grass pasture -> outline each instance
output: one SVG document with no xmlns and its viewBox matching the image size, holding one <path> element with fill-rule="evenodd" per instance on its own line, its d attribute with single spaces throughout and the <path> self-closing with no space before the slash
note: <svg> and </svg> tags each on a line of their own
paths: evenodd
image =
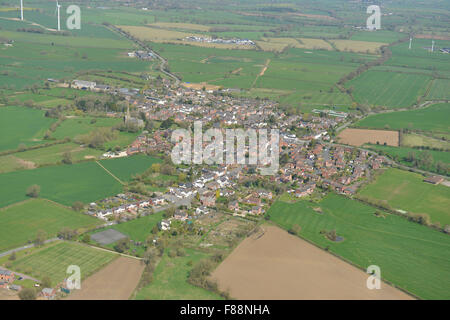
<svg viewBox="0 0 450 320">
<path fill-rule="evenodd" d="M 431 166 L 427 168 L 422 168 L 428 171 L 437 172 L 436 163 L 440 161 L 447 164 L 450 164 L 450 152 L 446 151 L 424 150 L 402 146 L 400 147 L 395 147 L 379 145 L 366 145 L 367 148 L 386 154 L 391 158 L 405 166 L 413 166 L 413 163 L 406 160 L 409 154 L 414 154 L 418 157 L 420 157 L 422 153 L 426 152 L 430 154 L 434 162 Z M 439 172 L 440 174 L 444 174 L 443 172 Z M 450 173 L 447 169 L 447 174 Z"/>
<path fill-rule="evenodd" d="M 42 230 L 46 232 L 48 238 L 55 237 L 57 233 L 64 227 L 72 229 L 77 229 L 96 226 L 101 223 L 98 219 L 79 213 L 47 200 L 39 199 L 35 199 L 20 203 L 0 210 L 0 219 L 2 222 L 0 225 L 0 252 L 26 244 L 29 240 L 33 241 L 38 231 Z"/>
<path fill-rule="evenodd" d="M 199 251 L 191 249 L 186 249 L 186 256 L 170 258 L 166 252 L 153 273 L 153 281 L 147 286 L 138 291 L 135 298 L 137 300 L 178 300 L 182 299 L 201 300 L 221 299 L 221 297 L 204 289 L 192 285 L 187 282 L 188 274 L 191 268 L 188 263 L 191 262 L 194 264 L 200 260 L 207 257 L 207 255 Z"/>
<path fill-rule="evenodd" d="M 78 117 L 76 118 L 69 118 L 63 121 L 58 127 L 52 135 L 53 138 L 58 139 L 63 139 L 67 137 L 74 139 L 79 136 L 89 133 L 97 128 L 112 127 L 120 123 L 122 119 L 116 118 L 105 118 L 83 117 Z"/>
<path fill-rule="evenodd" d="M 0 156 L 0 173 L 8 172 L 26 169 L 31 169 L 42 166 L 60 164 L 63 158 L 64 153 L 69 152 L 72 156 L 72 161 L 77 162 L 91 158 L 97 158 L 103 153 L 102 151 L 90 148 L 82 147 L 73 143 L 66 143 L 62 144 L 57 144 L 50 146 L 22 152 L 20 152 L 10 155 Z"/>
<path fill-rule="evenodd" d="M 378 265 L 381 269 L 382 278 L 424 299 L 450 299 L 449 293 L 446 287 L 450 286 L 450 240 L 447 235 L 418 224 L 412 223 L 401 217 L 387 214 L 385 218 L 376 217 L 374 213 L 376 209 L 356 201 L 339 196 L 331 194 L 320 202 L 313 204 L 305 201 L 301 201 L 291 204 L 278 201 L 269 209 L 268 214 L 273 221 L 285 229 L 290 229 L 295 223 L 301 227 L 300 236 L 340 256 L 365 270 L 370 265 Z M 341 242 L 332 242 L 319 232 L 323 230 L 334 230 L 345 239 Z M 322 215 L 312 209 L 321 207 Z"/>
<path fill-rule="evenodd" d="M 434 79 L 432 83 L 431 88 L 428 95 L 427 94 L 427 99 L 434 100 L 450 100 L 450 79 Z"/>
<path fill-rule="evenodd" d="M 19 107 L 9 106 L 7 107 L 0 107 L 0 136 L 2 137 L 0 143 L 0 151 L 13 149 L 17 149 L 19 145 L 32 146 L 43 142 L 43 137 L 46 131 L 55 120 L 56 119 L 46 118 L 43 111 L 24 107 Z"/>
<path fill-rule="evenodd" d="M 81 273 L 81 278 L 84 279 L 95 272 L 108 264 L 119 255 L 95 249 L 78 243 L 70 242 L 59 242 L 59 243 L 45 247 L 43 249 L 18 259 L 12 263 L 11 269 L 34 277 L 41 280 L 43 276 L 48 276 L 52 281 L 53 286 L 67 278 L 66 270 L 71 265 L 76 265 L 80 267 Z"/>
<path fill-rule="evenodd" d="M 353 88 L 353 96 L 358 103 L 380 106 L 384 106 L 390 108 L 403 108 L 411 106 L 416 103 L 418 98 L 424 95 L 431 79 L 430 77 L 422 74 L 415 74 L 399 73 L 376 71 L 369 70 L 358 77 L 346 83 L 346 88 Z"/>
<path fill-rule="evenodd" d="M 41 187 L 40 197 L 49 199 L 65 205 L 70 206 L 77 201 L 87 203 L 108 197 L 116 194 L 122 192 L 122 185 L 114 178 L 95 162 L 84 162 L 71 165 L 64 165 L 44 167 L 32 170 L 19 171 L 0 174 L 0 192 L 2 196 L 0 199 L 0 207 L 6 206 L 27 199 L 26 191 L 29 186 L 36 184 Z M 117 170 L 113 173 L 125 178 L 124 172 L 131 175 L 137 173 L 145 167 L 146 162 L 149 168 L 155 159 L 145 156 L 136 156 L 122 159 L 113 159 L 102 161 L 103 165 L 115 167 L 114 162 L 119 160 L 124 171 Z M 146 157 L 148 162 L 143 161 L 141 157 Z"/>
<path fill-rule="evenodd" d="M 372 115 L 358 122 L 356 125 L 360 127 L 375 128 L 385 128 L 387 126 L 392 129 L 400 129 L 405 128 L 413 130 L 428 131 L 436 133 L 450 133 L 450 128 L 448 120 L 450 117 L 450 104 L 435 104 L 422 109 L 403 111 L 382 114 Z"/>
<path fill-rule="evenodd" d="M 423 176 L 413 173 L 396 169 L 389 169 L 375 180 L 376 181 L 364 187 L 360 192 L 361 195 L 380 200 L 386 200 L 393 208 L 407 211 L 415 213 L 425 213 L 429 215 L 432 222 L 439 222 L 442 226 L 450 224 L 450 214 L 448 210 L 450 206 L 450 188 L 442 185 L 433 185 L 423 182 Z"/>
</svg>

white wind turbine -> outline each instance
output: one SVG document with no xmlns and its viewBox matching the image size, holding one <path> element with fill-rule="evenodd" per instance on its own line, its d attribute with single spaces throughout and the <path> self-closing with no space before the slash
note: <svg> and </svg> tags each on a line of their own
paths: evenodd
<svg viewBox="0 0 450 320">
<path fill-rule="evenodd" d="M 57 19 L 57 30 L 60 31 L 60 11 L 61 5 L 59 5 L 58 1 L 56 1 L 56 5 Z"/>
<path fill-rule="evenodd" d="M 23 0 L 20 0 L 20 6 L 21 20 L 23 21 L 24 18 L 23 13 Z"/>
</svg>

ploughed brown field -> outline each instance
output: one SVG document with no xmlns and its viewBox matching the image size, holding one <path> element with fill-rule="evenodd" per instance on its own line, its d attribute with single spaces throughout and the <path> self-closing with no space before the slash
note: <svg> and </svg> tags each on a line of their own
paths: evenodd
<svg viewBox="0 0 450 320">
<path fill-rule="evenodd" d="M 75 290 L 66 298 L 69 300 L 127 300 L 131 295 L 137 286 L 141 277 L 141 275 L 144 269 L 144 265 L 139 260 L 125 257 L 119 257 L 104 268 L 81 282 L 81 290 Z"/>
<path fill-rule="evenodd" d="M 399 131 L 375 130 L 347 128 L 338 135 L 338 141 L 341 143 L 350 145 L 355 146 L 360 146 L 367 143 L 375 144 L 379 143 L 381 146 L 385 143 L 390 146 L 399 146 Z"/>
<path fill-rule="evenodd" d="M 272 226 L 264 226 L 264 235 L 254 235 L 246 239 L 235 249 L 213 273 L 212 277 L 218 281 L 219 287 L 223 290 L 229 290 L 231 297 L 238 299 L 262 300 L 269 299 L 283 299 L 287 300 L 308 299 L 414 299 L 405 293 L 382 282 L 381 289 L 368 290 L 366 283 L 369 275 L 361 270 L 295 236 L 288 234 L 285 230 Z"/>
</svg>

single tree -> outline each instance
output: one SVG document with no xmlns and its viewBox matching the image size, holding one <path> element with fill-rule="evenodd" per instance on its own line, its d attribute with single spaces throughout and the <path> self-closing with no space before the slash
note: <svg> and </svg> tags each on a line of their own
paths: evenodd
<svg viewBox="0 0 450 320">
<path fill-rule="evenodd" d="M 40 191 L 41 189 L 39 185 L 31 185 L 27 190 L 26 194 L 27 196 L 35 198 L 39 197 Z"/>
<path fill-rule="evenodd" d="M 22 300 L 35 300 L 36 298 L 36 293 L 34 289 L 30 288 L 23 288 L 19 293 L 19 298 Z"/>
</svg>

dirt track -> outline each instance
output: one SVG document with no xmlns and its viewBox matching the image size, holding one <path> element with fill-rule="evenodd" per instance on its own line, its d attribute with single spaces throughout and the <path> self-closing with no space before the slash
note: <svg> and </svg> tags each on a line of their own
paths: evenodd
<svg viewBox="0 0 450 320">
<path fill-rule="evenodd" d="M 377 144 L 377 141 L 381 146 L 385 143 L 390 146 L 399 146 L 399 131 L 376 130 L 360 129 L 347 128 L 338 135 L 339 142 L 345 144 L 356 146 L 360 146 L 367 143 Z"/>
<path fill-rule="evenodd" d="M 139 260 L 123 257 L 119 257 L 104 268 L 88 278 L 81 283 L 81 290 L 76 290 L 68 296 L 67 300 L 127 300 L 131 295 L 138 284 L 145 266 Z"/>
<path fill-rule="evenodd" d="M 297 237 L 291 235 L 278 227 L 270 226 L 264 226 L 265 232 L 262 237 L 254 236 L 246 239 L 236 248 L 214 272 L 212 276 L 218 281 L 221 289 L 229 290 L 232 297 L 238 299 L 284 299 L 288 300 L 299 299 L 413 299 L 408 295 L 382 282 L 380 290 L 369 290 L 366 286 L 368 274 L 357 268 Z"/>
</svg>

